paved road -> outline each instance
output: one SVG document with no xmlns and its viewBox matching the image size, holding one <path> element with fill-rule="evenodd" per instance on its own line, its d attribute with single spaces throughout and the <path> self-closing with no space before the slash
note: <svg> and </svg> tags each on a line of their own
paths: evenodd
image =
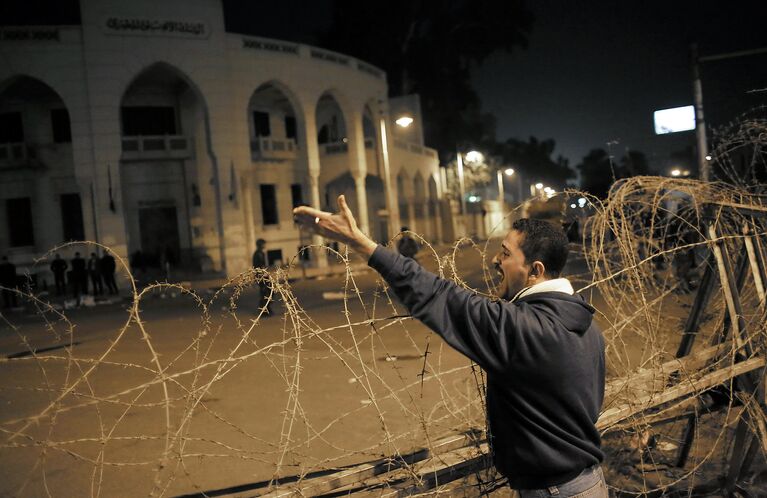
<svg viewBox="0 0 767 498">
<path fill-rule="evenodd" d="M 421 324 L 411 321 L 381 321 L 377 328 L 344 326 L 371 317 L 386 317 L 401 313 L 376 294 L 378 276 L 370 270 L 353 274 L 366 309 L 355 298 L 348 301 L 323 299 L 323 293 L 343 292 L 345 277 L 297 281 L 290 286 L 304 313 L 283 314 L 256 323 L 258 295 L 246 289 L 238 299 L 236 313 L 229 313 L 229 291 L 210 304 L 210 320 L 204 321 L 200 309 L 189 297 L 148 297 L 140 303 L 143 330 L 135 323 L 128 324 L 130 302 L 65 312 L 69 323 L 16 313 L 8 314 L 0 326 L 0 382 L 0 430 L 6 431 L 0 447 L 0 496 L 15 494 L 24 485 L 21 495 L 44 496 L 46 485 L 54 496 L 137 496 L 150 494 L 156 481 L 171 496 L 258 482 L 303 471 L 371 460 L 423 444 L 425 427 L 431 439 L 484 421 L 477 391 L 478 372 Z M 486 289 L 478 252 L 466 248 L 456 260 L 459 276 L 475 288 Z M 170 464 L 158 470 L 164 448 L 170 448 Z M 419 258 L 432 271 L 438 266 L 433 258 Z M 37 351 L 37 357 L 29 356 L 30 346 Z M 212 294 L 200 293 L 208 301 Z"/>
<path fill-rule="evenodd" d="M 255 323 L 258 295 L 252 290 L 243 291 L 233 315 L 228 308 L 229 291 L 210 304 L 210 321 L 204 324 L 199 307 L 188 297 L 149 297 L 141 302 L 142 329 L 128 321 L 130 302 L 66 311 L 67 323 L 51 314 L 6 313 L 0 325 L 0 385 L 0 428 L 6 432 L 0 447 L 0 495 L 16 494 L 37 496 L 52 488 L 52 496 L 132 496 L 149 494 L 156 479 L 172 495 L 224 488 L 308 469 L 363 461 L 418 445 L 426 426 L 431 438 L 482 421 L 474 377 L 467 362 L 417 322 L 382 322 L 377 329 L 343 326 L 368 317 L 387 317 L 399 312 L 375 295 L 378 279 L 373 271 L 362 271 L 353 275 L 367 310 L 354 298 L 344 308 L 344 301 L 323 299 L 323 293 L 344 291 L 344 276 L 291 282 L 291 288 L 305 314 L 281 315 Z M 457 260 L 460 275 L 473 286 L 483 285 L 478 253 L 467 249 Z M 156 470 L 168 439 L 174 452 L 186 455 L 180 468 L 171 454 L 171 466 Z M 426 267 L 436 268 L 436 261 L 422 258 Z M 429 353 L 426 373 L 423 354 L 428 345 Z"/>
</svg>

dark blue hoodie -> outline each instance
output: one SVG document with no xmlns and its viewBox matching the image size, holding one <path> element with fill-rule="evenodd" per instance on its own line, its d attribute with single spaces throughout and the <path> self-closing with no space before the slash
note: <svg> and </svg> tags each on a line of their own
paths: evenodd
<svg viewBox="0 0 767 498">
<path fill-rule="evenodd" d="M 603 400 L 605 370 L 603 336 L 593 320 L 594 309 L 580 296 L 557 292 L 543 292 L 527 295 L 512 303 L 479 296 L 423 269 L 418 263 L 379 246 L 369 260 L 369 265 L 380 273 L 412 315 L 441 336 L 447 343 L 479 365 L 487 372 L 487 410 L 495 465 L 515 489 L 535 489 L 558 485 L 571 480 L 587 468 L 603 460 L 599 434 L 595 426 Z"/>
</svg>

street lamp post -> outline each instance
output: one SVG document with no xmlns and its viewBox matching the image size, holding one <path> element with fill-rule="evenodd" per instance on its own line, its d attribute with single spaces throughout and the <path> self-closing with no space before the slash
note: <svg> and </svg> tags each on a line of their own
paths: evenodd
<svg viewBox="0 0 767 498">
<path fill-rule="evenodd" d="M 384 174 L 385 205 L 388 215 L 389 236 L 398 233 L 399 227 L 399 212 L 395 220 L 394 212 L 396 205 L 396 200 L 391 187 L 390 166 L 389 162 L 388 145 L 386 126 L 386 119 L 382 116 L 380 119 L 381 144 Z"/>
<path fill-rule="evenodd" d="M 459 151 L 457 154 L 457 168 L 459 184 L 459 192 L 461 211 L 462 216 L 466 213 L 465 198 L 465 191 L 463 159 L 462 155 Z"/>
<path fill-rule="evenodd" d="M 503 176 L 500 168 L 497 172 L 498 197 L 498 201 L 502 212 L 504 211 L 504 189 Z"/>
<path fill-rule="evenodd" d="M 513 168 L 507 168 L 503 170 L 497 169 L 497 180 L 499 196 L 498 195 L 499 206 L 502 216 L 506 217 L 505 216 L 505 200 L 504 191 L 505 193 L 503 174 L 509 177 L 513 176 L 515 172 Z"/>
</svg>

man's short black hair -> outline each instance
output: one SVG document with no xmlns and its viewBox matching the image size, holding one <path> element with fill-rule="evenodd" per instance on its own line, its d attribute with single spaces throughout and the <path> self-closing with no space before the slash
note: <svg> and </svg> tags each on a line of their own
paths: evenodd
<svg viewBox="0 0 767 498">
<path fill-rule="evenodd" d="M 553 278 L 558 278 L 566 263 L 568 254 L 568 240 L 563 230 L 545 221 L 526 218 L 522 218 L 512 223 L 512 229 L 524 234 L 520 247 L 525 257 L 525 262 L 530 263 L 537 260 L 543 263 L 547 275 Z"/>
</svg>

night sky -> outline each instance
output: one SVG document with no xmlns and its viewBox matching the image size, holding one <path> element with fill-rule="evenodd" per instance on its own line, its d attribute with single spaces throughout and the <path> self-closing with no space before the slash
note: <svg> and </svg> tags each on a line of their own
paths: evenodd
<svg viewBox="0 0 767 498">
<path fill-rule="evenodd" d="M 555 154 L 567 157 L 573 167 L 591 149 L 611 144 L 613 154 L 622 155 L 627 148 L 646 152 L 653 167 L 661 171 L 669 166 L 668 154 L 694 144 L 694 132 L 654 136 L 651 112 L 658 109 L 693 104 L 689 50 L 690 42 L 697 41 L 702 56 L 767 47 L 767 8 L 759 8 L 765 2 L 677 1 L 640 1 L 624 2 L 603 0 L 586 2 L 537 0 L 527 3 L 536 17 L 528 48 L 494 55 L 474 71 L 473 83 L 481 99 L 484 109 L 497 117 L 497 139 L 536 137 L 540 139 L 553 138 L 557 143 Z M 737 60 L 707 63 L 702 67 L 704 102 L 709 124 L 715 126 L 725 124 L 742 111 L 767 102 L 767 92 L 746 93 L 750 90 L 767 88 L 767 53 Z M 316 42 L 315 33 L 330 26 L 330 0 L 303 3 L 285 1 L 261 6 L 257 16 L 244 14 L 252 8 L 244 7 L 240 15 L 229 15 L 229 29 L 310 43 Z M 230 12 L 236 12 L 238 1 L 232 0 Z"/>
<path fill-rule="evenodd" d="M 481 97 L 484 109 L 495 114 L 498 120 L 498 138 L 535 136 L 555 139 L 558 146 L 556 152 L 569 158 L 573 166 L 592 148 L 605 147 L 608 141 L 620 141 L 611 152 L 621 154 L 628 148 L 645 152 L 656 166 L 662 165 L 668 153 L 694 143 L 693 131 L 655 137 L 652 125 L 652 110 L 693 104 L 689 51 L 690 41 L 698 41 L 701 56 L 767 47 L 767 9 L 764 2 L 671 2 L 627 2 L 605 1 L 577 2 L 538 0 L 529 4 L 536 18 L 528 49 L 494 56 L 475 72 L 474 84 Z M 745 93 L 749 90 L 767 87 L 767 53 L 737 60 L 705 63 L 702 67 L 704 105 L 709 123 L 722 125 L 744 110 L 767 102 L 767 92 Z"/>
</svg>

